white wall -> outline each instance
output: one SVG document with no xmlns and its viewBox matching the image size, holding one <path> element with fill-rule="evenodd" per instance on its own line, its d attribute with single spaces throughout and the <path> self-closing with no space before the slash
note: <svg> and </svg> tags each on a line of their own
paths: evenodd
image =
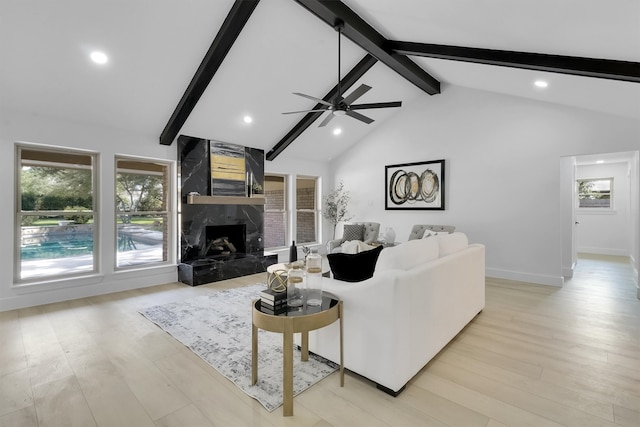
<svg viewBox="0 0 640 427">
<path fill-rule="evenodd" d="M 640 282 L 639 278 L 640 266 L 640 151 L 636 151 L 632 160 L 631 175 L 631 189 L 630 187 L 631 198 L 630 202 L 632 223 L 630 232 L 632 237 L 631 252 L 631 258 L 634 269 L 638 300 L 640 297 Z"/>
<path fill-rule="evenodd" d="M 175 145 L 168 147 L 159 144 L 156 136 L 135 134 L 130 132 L 77 124 L 34 115 L 0 110 L 0 174 L 3 184 L 0 188 L 0 219 L 0 235 L 4 236 L 0 244 L 0 311 L 10 309 L 107 293 L 176 281 L 177 275 L 176 265 L 125 272 L 114 272 L 115 246 L 115 236 L 114 155 L 121 154 L 175 160 L 178 153 Z M 15 151 L 15 142 L 26 142 L 100 151 L 99 180 L 101 221 L 100 226 L 100 274 L 92 277 L 62 281 L 41 286 L 14 286 L 13 279 L 14 248 L 13 237 L 15 198 L 14 189 Z M 175 243 L 173 254 L 175 262 Z"/>
<path fill-rule="evenodd" d="M 585 165 L 578 165 L 576 171 L 576 179 L 613 178 L 613 210 L 604 212 L 595 210 L 578 209 L 576 215 L 579 225 L 576 229 L 578 252 L 608 255 L 630 256 L 632 243 L 631 201 L 630 177 L 631 171 L 631 165 L 627 162 L 616 163 Z"/>
<path fill-rule="evenodd" d="M 561 241 L 563 242 L 561 260 L 563 278 L 571 278 L 575 267 L 577 263 L 577 241 L 576 236 L 577 220 L 575 212 L 575 208 L 577 195 L 576 183 L 576 157 L 574 156 L 560 158 L 560 198 L 559 200 L 561 212 Z"/>
<path fill-rule="evenodd" d="M 560 196 L 560 158 L 573 155 L 637 150 L 640 139 L 640 121 L 524 99 L 458 87 L 445 86 L 442 94 L 430 97 L 426 95 L 405 104 L 393 118 L 379 127 L 334 164 L 336 180 L 344 180 L 346 189 L 352 192 L 352 209 L 357 220 L 379 221 L 382 227 L 393 226 L 400 242 L 406 239 L 413 224 L 449 224 L 468 234 L 470 241 L 484 243 L 487 250 L 487 275 L 504 278 L 558 286 L 562 285 L 562 250 Z M 447 163 L 446 180 L 446 211 L 384 211 L 384 165 L 439 159 L 445 159 Z"/>
</svg>

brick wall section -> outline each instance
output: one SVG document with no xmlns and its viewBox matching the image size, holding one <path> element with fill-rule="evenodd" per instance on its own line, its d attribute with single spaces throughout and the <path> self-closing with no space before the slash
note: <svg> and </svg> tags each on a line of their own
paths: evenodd
<svg viewBox="0 0 640 427">
<path fill-rule="evenodd" d="M 315 224 L 315 212 L 297 212 L 297 232 L 296 241 L 301 244 L 314 242 L 316 241 Z M 296 196 L 296 205 L 298 209 L 315 209 L 315 188 L 298 188 Z"/>
<path fill-rule="evenodd" d="M 284 238 L 285 234 L 285 217 L 283 213 L 279 212 L 269 212 L 268 209 L 282 209 L 285 205 L 284 194 L 284 190 L 277 190 L 273 191 L 266 191 L 265 194 L 266 200 L 264 220 L 264 234 L 265 238 L 264 247 L 267 248 L 280 247 L 285 246 Z"/>
</svg>

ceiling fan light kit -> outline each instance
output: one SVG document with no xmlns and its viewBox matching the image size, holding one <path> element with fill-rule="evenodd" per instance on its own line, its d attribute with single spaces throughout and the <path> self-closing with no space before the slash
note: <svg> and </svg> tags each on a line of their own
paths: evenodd
<svg viewBox="0 0 640 427">
<path fill-rule="evenodd" d="M 402 103 L 401 101 L 361 104 L 354 104 L 352 103 L 373 88 L 363 83 L 346 97 L 342 96 L 340 71 L 341 67 L 341 37 L 344 23 L 341 19 L 337 19 L 334 25 L 334 29 L 338 32 L 338 92 L 331 102 L 298 92 L 292 94 L 309 99 L 321 104 L 325 108 L 318 109 L 288 112 L 282 114 L 289 114 L 318 112 L 330 112 L 319 125 L 319 127 L 324 127 L 336 116 L 348 116 L 367 124 L 371 124 L 374 120 L 353 110 L 401 107 Z"/>
</svg>

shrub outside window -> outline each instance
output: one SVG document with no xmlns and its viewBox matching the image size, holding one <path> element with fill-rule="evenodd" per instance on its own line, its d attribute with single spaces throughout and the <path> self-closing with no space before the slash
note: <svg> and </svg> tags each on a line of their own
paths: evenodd
<svg viewBox="0 0 640 427">
<path fill-rule="evenodd" d="M 52 148 L 37 146 L 17 145 L 16 239 L 16 259 L 14 276 L 16 282 L 30 282 L 45 279 L 95 273 L 97 269 L 98 250 L 97 239 L 98 210 L 97 205 L 97 154 L 84 151 Z"/>
<path fill-rule="evenodd" d="M 601 178 L 597 179 L 583 179 L 577 180 L 578 188 L 578 208 L 600 208 L 611 209 L 613 206 L 613 178 Z"/>
</svg>

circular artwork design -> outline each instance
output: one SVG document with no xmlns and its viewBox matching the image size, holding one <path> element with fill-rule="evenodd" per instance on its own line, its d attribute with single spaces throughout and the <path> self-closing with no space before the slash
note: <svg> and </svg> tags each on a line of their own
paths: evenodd
<svg viewBox="0 0 640 427">
<path fill-rule="evenodd" d="M 417 173 L 398 170 L 393 173 L 390 180 L 389 192 L 389 196 L 392 202 L 397 205 L 401 205 L 405 203 L 413 203 L 419 201 L 423 201 L 430 204 L 436 200 L 440 187 L 439 178 L 432 170 L 427 169 L 419 175 Z"/>
</svg>

